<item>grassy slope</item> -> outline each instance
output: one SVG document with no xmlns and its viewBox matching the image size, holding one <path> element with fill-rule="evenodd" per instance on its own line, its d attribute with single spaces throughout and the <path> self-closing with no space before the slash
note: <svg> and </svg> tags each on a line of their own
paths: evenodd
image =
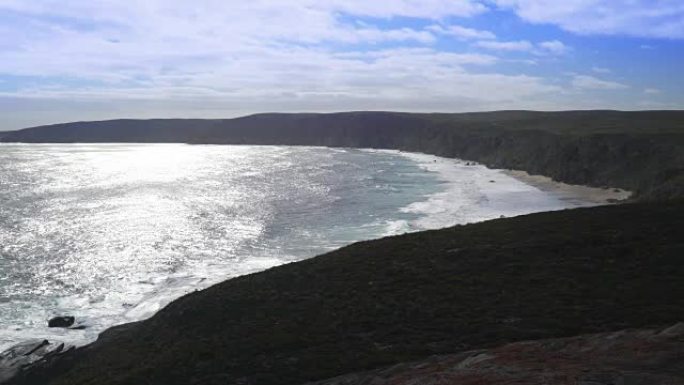
<svg viewBox="0 0 684 385">
<path fill-rule="evenodd" d="M 53 384 L 293 384 L 443 353 L 500 345 L 506 342 L 674 323 L 684 319 L 684 202 L 625 205 L 544 213 L 358 243 L 323 256 L 231 280 L 177 300 L 149 320 L 105 333 L 96 343 L 58 362 L 51 371 L 34 370 L 24 383 L 41 384 L 47 375 Z"/>
</svg>

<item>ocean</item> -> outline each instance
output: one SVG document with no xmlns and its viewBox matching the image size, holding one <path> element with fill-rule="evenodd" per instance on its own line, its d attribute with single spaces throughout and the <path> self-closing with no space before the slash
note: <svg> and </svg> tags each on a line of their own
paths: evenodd
<svg viewBox="0 0 684 385">
<path fill-rule="evenodd" d="M 483 166 L 459 160 L 394 151 L 275 146 L 224 146 L 169 144 L 81 144 L 35 145 L 1 144 L 0 149 L 0 351 L 26 339 L 41 338 L 79 345 L 93 341 L 107 327 L 147 318 L 175 298 L 229 278 L 308 258 L 357 241 L 520 214 L 579 206 L 583 202 L 565 200 Z M 82 330 L 47 328 L 47 320 L 56 315 L 74 315 Z"/>
</svg>

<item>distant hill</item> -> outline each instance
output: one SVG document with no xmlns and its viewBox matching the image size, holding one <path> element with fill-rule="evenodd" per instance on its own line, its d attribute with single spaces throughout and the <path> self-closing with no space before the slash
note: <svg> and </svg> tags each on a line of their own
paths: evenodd
<svg viewBox="0 0 684 385">
<path fill-rule="evenodd" d="M 421 152 L 448 157 L 457 157 L 480 162 L 491 167 L 518 169 L 545 175 L 569 183 L 619 187 L 635 191 L 639 199 L 666 199 L 684 197 L 684 111 L 568 111 L 562 112 L 498 111 L 494 112 L 448 114 L 419 114 L 388 112 L 354 112 L 323 114 L 261 114 L 232 119 L 214 120 L 185 119 L 121 120 L 69 123 L 37 127 L 4 133 L 0 141 L 33 143 L 114 142 L 285 145 L 382 148 Z"/>
</svg>

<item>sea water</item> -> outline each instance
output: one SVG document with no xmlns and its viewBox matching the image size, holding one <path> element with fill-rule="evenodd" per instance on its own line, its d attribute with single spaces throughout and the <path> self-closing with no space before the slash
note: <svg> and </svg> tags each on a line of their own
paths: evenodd
<svg viewBox="0 0 684 385">
<path fill-rule="evenodd" d="M 462 161 L 394 151 L 273 146 L 223 146 L 168 144 L 104 144 L 32 145 L 0 144 L 0 350 L 32 337 L 81 344 L 89 342 L 108 327 L 149 317 L 173 299 L 232 277 L 303 259 L 361 240 L 538 211 L 556 210 L 583 203 L 564 201 L 496 171 Z M 47 328 L 47 320 L 56 315 L 73 315 L 84 330 Z"/>
</svg>

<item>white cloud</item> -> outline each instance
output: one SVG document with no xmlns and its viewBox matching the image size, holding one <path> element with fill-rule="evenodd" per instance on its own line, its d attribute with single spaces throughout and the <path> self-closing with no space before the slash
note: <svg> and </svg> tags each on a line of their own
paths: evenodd
<svg viewBox="0 0 684 385">
<path fill-rule="evenodd" d="M 173 74 L 158 76 L 153 81 L 153 87 L 137 84 L 111 88 L 95 87 L 40 87 L 26 90 L 14 95 L 30 98 L 94 99 L 185 100 L 189 101 L 218 100 L 227 103 L 250 103 L 272 104 L 277 101 L 286 105 L 297 104 L 301 107 L 329 102 L 329 108 L 338 103 L 338 109 L 360 100 L 373 100 L 389 107 L 410 100 L 418 106 L 441 98 L 445 102 L 451 100 L 468 99 L 491 102 L 551 92 L 557 88 L 548 85 L 540 78 L 525 76 L 511 76 L 492 73 L 470 73 L 463 69 L 462 65 L 491 65 L 498 59 L 489 55 L 440 52 L 427 48 L 403 48 L 364 52 L 350 52 L 335 54 L 309 49 L 270 51 L 266 56 L 245 56 L 239 66 L 195 74 Z"/>
<path fill-rule="evenodd" d="M 429 30 L 439 34 L 454 37 L 460 39 L 469 40 L 482 39 L 480 40 L 495 39 L 496 35 L 490 31 L 484 30 L 480 30 L 469 28 L 464 27 L 457 25 L 450 25 L 446 27 L 438 25 L 433 25 L 426 28 Z"/>
<path fill-rule="evenodd" d="M 0 0 L 0 12 L 9 10 L 16 14 L 17 25 L 0 25 L 0 33 L 5 41 L 0 62 L 0 73 L 29 76 L 61 76 L 110 81 L 139 81 L 147 77 L 202 71 L 216 71 L 236 65 L 247 58 L 305 45 L 322 45 L 326 43 L 355 44 L 406 43 L 430 44 L 436 39 L 431 31 L 408 28 L 385 28 L 343 20 L 341 15 L 384 17 L 404 16 L 437 19 L 452 16 L 470 16 L 486 9 L 479 2 L 467 0 L 400 0 L 389 2 L 373 2 L 353 0 L 316 1 L 312 0 L 259 0 L 248 2 L 209 0 L 187 1 L 151 0 L 140 1 L 135 6 L 112 0 L 59 2 L 52 0 L 34 2 Z"/>
<path fill-rule="evenodd" d="M 439 19 L 451 16 L 473 16 L 486 11 L 487 7 L 477 0 L 403 0 L 381 1 L 355 0 L 274 0 L 261 0 L 262 4 L 270 4 L 274 2 L 280 2 L 298 4 L 324 10 L 339 12 L 344 12 L 355 15 L 387 18 L 398 16 L 433 19 Z"/>
<path fill-rule="evenodd" d="M 617 82 L 609 81 L 586 75 L 575 75 L 572 80 L 572 84 L 574 88 L 587 90 L 617 90 L 626 89 L 630 87 L 628 86 Z"/>
<path fill-rule="evenodd" d="M 532 59 L 522 59 L 518 60 L 509 60 L 510 62 L 526 64 L 531 66 L 535 66 L 539 64 L 540 63 L 536 60 Z"/>
<path fill-rule="evenodd" d="M 496 51 L 519 52 L 525 52 L 532 53 L 536 55 L 563 55 L 570 51 L 570 48 L 562 42 L 557 40 L 540 42 L 536 44 L 526 40 L 514 41 L 492 41 L 480 41 L 476 43 L 476 46 Z"/>
<path fill-rule="evenodd" d="M 604 74 L 608 74 L 613 72 L 608 68 L 607 68 L 595 66 L 593 68 L 592 66 L 592 71 L 597 73 Z"/>
<path fill-rule="evenodd" d="M 461 106 L 480 107 L 548 94 L 558 89 L 535 76 L 499 74 L 488 68 L 499 60 L 496 56 L 464 52 L 444 52 L 431 47 L 436 31 L 374 25 L 370 22 L 357 22 L 353 16 L 391 17 L 400 16 L 429 19 L 436 23 L 449 16 L 470 16 L 486 9 L 477 1 L 455 0 L 400 0 L 389 2 L 374 2 L 353 0 L 316 1 L 312 0 L 255 0 L 248 3 L 213 0 L 184 1 L 154 0 L 140 1 L 136 7 L 113 0 L 56 2 L 51 0 L 36 2 L 0 0 L 0 11 L 10 9 L 18 15 L 18 23 L 29 23 L 31 28 L 8 25 L 0 26 L 0 31 L 11 45 L 1 53 L 0 73 L 38 77 L 40 81 L 0 95 L 6 98 L 70 100 L 84 102 L 113 101 L 110 105 L 136 109 L 134 101 L 153 106 L 150 111 L 172 105 L 174 113 L 190 114 L 194 111 L 225 111 L 228 106 L 236 110 L 315 110 L 382 107 L 415 110 Z M 444 29 L 445 33 L 487 38 L 487 32 L 451 26 Z M 477 71 L 470 71 L 470 66 L 480 66 Z"/>
<path fill-rule="evenodd" d="M 534 50 L 534 46 L 531 42 L 524 40 L 519 41 L 480 41 L 476 43 L 477 46 L 491 50 L 504 51 L 530 52 Z"/>
<path fill-rule="evenodd" d="M 389 41 L 414 41 L 424 43 L 430 43 L 435 41 L 434 37 L 431 33 L 424 31 L 418 31 L 408 28 L 384 30 L 376 28 L 359 28 L 355 29 L 347 29 L 345 34 L 340 33 L 339 35 L 332 40 L 349 43 L 377 43 Z"/>
<path fill-rule="evenodd" d="M 644 91 L 645 94 L 654 95 L 660 94 L 663 92 L 659 89 L 655 88 L 646 88 Z"/>
<path fill-rule="evenodd" d="M 587 34 L 626 35 L 644 37 L 684 39 L 684 3 L 680 0 L 518 0 L 494 0 L 500 7 L 512 9 L 523 19 L 529 22 L 555 24 L 566 30 L 577 33 Z"/>
<path fill-rule="evenodd" d="M 414 65 L 421 65 L 439 64 L 453 66 L 470 65 L 490 65 L 496 63 L 499 59 L 495 56 L 483 54 L 444 52 L 435 50 L 431 48 L 398 48 L 394 49 L 387 49 L 372 51 L 356 51 L 340 53 L 334 55 L 339 58 L 354 59 L 364 60 L 365 59 L 382 59 L 405 58 L 409 55 Z"/>
<path fill-rule="evenodd" d="M 13 15 L 0 23 L 0 74 L 29 77 L 10 91 L 0 92 L 2 120 L 29 118 L 51 108 L 70 110 L 71 120 L 100 117 L 132 116 L 219 117 L 261 111 L 323 111 L 357 109 L 398 109 L 410 111 L 458 111 L 508 108 L 571 108 L 576 99 L 559 99 L 569 91 L 544 77 L 512 72 L 498 73 L 502 63 L 544 64 L 544 57 L 565 54 L 573 49 L 560 41 L 498 40 L 493 32 L 448 23 L 485 12 L 493 3 L 488 0 L 401 0 L 386 1 L 350 0 L 192 0 L 140 0 L 135 4 L 117 0 L 26 1 L 22 0 L 0 0 L 0 11 Z M 619 83 L 578 77 L 573 83 L 576 89 L 619 89 Z M 453 38 L 471 42 L 465 48 L 446 48 L 435 40 Z M 25 109 L 16 114 L 12 108 L 19 102 Z M 581 103 L 594 102 L 587 92 Z M 27 112 L 30 102 L 40 111 Z M 404 23 L 406 17 L 416 22 Z"/>
<path fill-rule="evenodd" d="M 556 55 L 563 55 L 569 51 L 569 47 L 562 42 L 557 40 L 547 41 L 539 43 L 538 46 L 541 50 Z"/>
<path fill-rule="evenodd" d="M 286 18 L 291 21 L 290 26 L 296 29 L 306 22 L 312 22 L 311 16 L 341 13 L 357 16 L 363 16 L 383 18 L 402 17 L 423 18 L 437 20 L 452 16 L 467 17 L 485 12 L 488 8 L 477 0 L 394 0 L 385 2 L 361 0 L 256 0 L 248 2 L 229 0 L 198 0 L 191 2 L 179 0 L 141 0 L 134 4 L 113 0 L 88 1 L 84 0 L 61 1 L 57 0 L 45 0 L 28 2 L 23 0 L 0 0 L 0 9 L 36 15 L 52 14 L 62 17 L 83 18 L 86 14 L 88 19 L 96 21 L 125 22 L 132 20 L 144 21 L 138 16 L 145 15 L 149 16 L 174 17 L 188 16 L 199 21 L 200 16 L 211 16 L 210 21 L 219 18 L 231 18 L 236 20 L 240 17 L 251 16 L 262 17 L 267 16 L 273 19 Z M 309 16 L 299 20 L 297 16 Z M 263 25 L 268 29 L 269 25 Z"/>
</svg>

